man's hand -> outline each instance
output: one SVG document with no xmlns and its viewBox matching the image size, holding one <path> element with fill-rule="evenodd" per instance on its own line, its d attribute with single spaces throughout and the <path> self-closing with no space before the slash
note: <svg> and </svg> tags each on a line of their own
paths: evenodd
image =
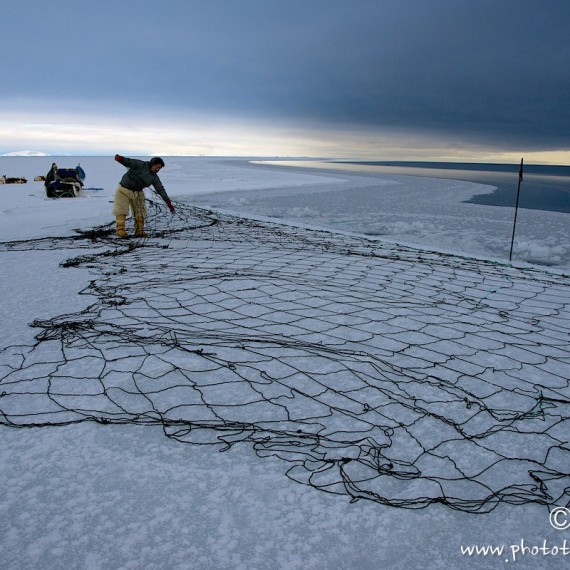
<svg viewBox="0 0 570 570">
<path fill-rule="evenodd" d="M 115 160 L 116 161 L 122 164 L 124 159 L 124 157 L 118 154 L 116 154 L 114 158 Z"/>
<path fill-rule="evenodd" d="M 172 214 L 173 214 L 175 213 L 175 209 L 171 201 L 170 200 L 166 202 L 166 204 Z"/>
</svg>

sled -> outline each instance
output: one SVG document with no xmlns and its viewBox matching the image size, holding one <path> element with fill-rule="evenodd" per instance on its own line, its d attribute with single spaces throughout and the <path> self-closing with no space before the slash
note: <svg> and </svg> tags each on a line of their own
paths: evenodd
<svg viewBox="0 0 570 570">
<path fill-rule="evenodd" d="M 79 165 L 75 168 L 58 168 L 54 166 L 50 171 L 46 177 L 45 185 L 47 197 L 54 198 L 77 197 L 83 187 L 83 180 L 85 177 L 85 173 Z"/>
</svg>

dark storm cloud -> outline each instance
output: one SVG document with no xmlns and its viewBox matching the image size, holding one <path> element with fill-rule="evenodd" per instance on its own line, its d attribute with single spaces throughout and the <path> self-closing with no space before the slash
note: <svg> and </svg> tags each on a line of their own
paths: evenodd
<svg viewBox="0 0 570 570">
<path fill-rule="evenodd" d="M 24 0 L 9 7 L 3 19 L 8 28 L 5 43 L 13 47 L 9 60 L 1 64 L 2 77 L 11 76 L 10 94 L 17 97 L 37 93 L 51 97 L 66 96 L 88 99 L 101 97 L 149 105 L 159 113 L 167 109 L 182 113 L 195 109 L 246 116 L 374 129 L 389 128 L 417 129 L 498 144 L 530 145 L 538 149 L 569 148 L 570 116 L 567 103 L 570 86 L 568 34 L 570 4 L 569 0 L 251 0 L 171 0 L 160 3 L 145 1 L 81 3 L 66 1 L 47 3 Z"/>
</svg>

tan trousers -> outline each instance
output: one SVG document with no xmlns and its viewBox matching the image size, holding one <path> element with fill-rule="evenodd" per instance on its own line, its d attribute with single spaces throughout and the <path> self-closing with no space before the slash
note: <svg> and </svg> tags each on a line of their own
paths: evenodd
<svg viewBox="0 0 570 570">
<path fill-rule="evenodd" d="M 118 216 L 122 215 L 127 216 L 129 212 L 131 208 L 134 219 L 139 218 L 145 219 L 147 212 L 144 191 L 137 191 L 137 192 L 124 188 L 119 184 L 116 190 L 114 202 L 113 215 Z"/>
</svg>

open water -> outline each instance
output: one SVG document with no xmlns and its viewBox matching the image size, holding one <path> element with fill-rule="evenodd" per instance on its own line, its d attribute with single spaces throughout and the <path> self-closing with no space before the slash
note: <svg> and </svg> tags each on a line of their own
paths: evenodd
<svg viewBox="0 0 570 570">
<path fill-rule="evenodd" d="M 431 162 L 374 162 L 340 161 L 332 164 L 368 166 L 376 172 L 462 180 L 495 186 L 496 190 L 490 194 L 474 196 L 466 202 L 496 206 L 515 206 L 519 179 L 519 164 L 461 163 Z M 524 165 L 523 178 L 520 188 L 519 199 L 519 207 L 523 208 L 570 213 L 570 166 Z"/>
</svg>

